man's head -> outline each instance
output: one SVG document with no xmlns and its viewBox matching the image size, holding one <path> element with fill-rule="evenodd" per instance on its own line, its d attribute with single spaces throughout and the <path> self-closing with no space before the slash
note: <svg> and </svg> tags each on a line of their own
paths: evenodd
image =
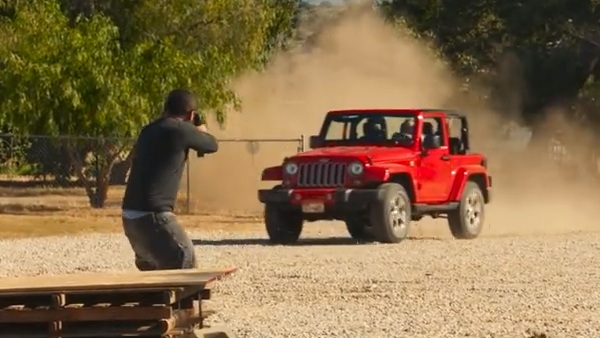
<svg viewBox="0 0 600 338">
<path fill-rule="evenodd" d="M 376 133 L 377 133 L 378 126 L 377 125 L 373 120 L 367 120 L 363 125 L 363 133 L 365 136 L 372 135 Z"/>
<path fill-rule="evenodd" d="M 164 104 L 164 111 L 165 115 L 180 118 L 184 120 L 192 120 L 196 109 L 196 100 L 194 96 L 190 91 L 183 89 L 177 89 L 170 92 L 167 97 Z"/>
<path fill-rule="evenodd" d="M 414 122 L 412 119 L 408 119 L 401 124 L 399 132 L 402 134 L 408 135 L 412 136 L 414 133 Z"/>
<path fill-rule="evenodd" d="M 386 139 L 385 132 L 385 124 L 384 126 L 385 121 L 384 119 L 372 118 L 368 118 L 363 125 L 363 137 L 372 140 Z"/>
</svg>

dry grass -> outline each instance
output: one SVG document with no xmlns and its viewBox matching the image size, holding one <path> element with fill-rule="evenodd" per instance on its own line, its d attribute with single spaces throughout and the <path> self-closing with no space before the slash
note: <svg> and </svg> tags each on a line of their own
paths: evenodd
<svg viewBox="0 0 600 338">
<path fill-rule="evenodd" d="M 18 238 L 91 233 L 108 233 L 121 231 L 120 208 L 120 201 L 123 192 L 122 188 L 112 189 L 105 209 L 91 209 L 87 203 L 87 198 L 82 189 L 16 189 L 0 188 L 0 238 Z M 178 218 L 182 224 L 188 229 L 201 229 L 222 230 L 226 231 L 251 229 L 260 227 L 262 220 L 259 214 L 231 214 L 214 210 L 206 210 L 196 215 L 185 215 Z M 183 210 L 186 202 L 184 196 L 178 201 L 178 209 Z"/>
<path fill-rule="evenodd" d="M 81 215 L 58 215 L 1 215 L 0 220 L 0 239 L 36 237 L 93 233 L 102 233 L 121 232 L 120 216 L 116 215 Z M 204 229 L 230 231 L 237 231 L 257 229 L 261 228 L 261 220 L 256 217 L 250 217 L 218 215 L 214 216 L 204 215 L 196 215 L 192 216 L 183 216 L 178 219 L 188 229 Z"/>
</svg>

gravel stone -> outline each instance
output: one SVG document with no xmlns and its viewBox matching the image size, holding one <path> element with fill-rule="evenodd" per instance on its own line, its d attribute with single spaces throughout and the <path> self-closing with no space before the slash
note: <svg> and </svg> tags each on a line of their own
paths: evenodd
<svg viewBox="0 0 600 338">
<path fill-rule="evenodd" d="M 213 299 L 207 305 L 218 312 L 209 322 L 228 326 L 241 337 L 412 337 L 527 337 L 529 332 L 543 332 L 552 337 L 600 337 L 600 294 L 597 290 L 597 282 L 600 278 L 600 232 L 562 233 L 558 235 L 501 236 L 489 235 L 473 241 L 452 240 L 447 234 L 439 236 L 420 236 L 396 245 L 356 244 L 348 239 L 343 225 L 308 225 L 304 237 L 310 237 L 297 246 L 268 246 L 264 244 L 265 233 L 258 231 L 236 232 L 201 232 L 192 234 L 200 242 L 197 247 L 200 263 L 206 267 L 239 267 L 235 274 L 215 283 Z M 0 242 L 0 277 L 134 269 L 131 250 L 122 234 L 26 239 Z"/>
</svg>

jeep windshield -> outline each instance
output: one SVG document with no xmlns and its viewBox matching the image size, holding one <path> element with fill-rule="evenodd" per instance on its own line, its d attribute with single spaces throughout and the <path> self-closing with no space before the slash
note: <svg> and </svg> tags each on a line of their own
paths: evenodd
<svg viewBox="0 0 600 338">
<path fill-rule="evenodd" d="M 416 118 L 414 114 L 375 112 L 364 112 L 335 113 L 330 113 L 326 118 L 320 134 L 321 140 L 327 145 L 361 146 L 368 145 L 378 145 L 385 146 L 398 145 L 406 147 L 412 146 L 414 142 L 413 137 L 415 132 Z"/>
</svg>

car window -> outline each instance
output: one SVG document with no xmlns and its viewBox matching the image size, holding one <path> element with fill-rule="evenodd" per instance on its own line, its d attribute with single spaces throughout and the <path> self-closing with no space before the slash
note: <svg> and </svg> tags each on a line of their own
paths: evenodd
<svg viewBox="0 0 600 338">
<path fill-rule="evenodd" d="M 444 136 L 443 122 L 442 118 L 438 117 L 428 117 L 423 119 L 423 128 L 421 137 L 424 139 L 427 137 L 436 137 L 436 143 L 440 146 L 446 146 L 446 140 Z M 431 125 L 431 130 L 427 130 L 426 124 Z"/>
<path fill-rule="evenodd" d="M 341 115 L 331 118 L 324 133 L 325 141 L 357 141 L 367 139 L 374 141 L 393 141 L 399 137 L 399 134 L 404 134 L 405 137 L 411 138 L 414 133 L 414 126 L 416 122 L 414 115 L 389 114 L 360 113 L 362 114 L 355 114 Z M 404 124 L 404 129 L 401 128 Z M 374 134 L 377 137 L 373 138 Z"/>
<path fill-rule="evenodd" d="M 329 127 L 326 132 L 325 137 L 326 140 L 344 140 L 348 139 L 348 134 L 347 127 L 349 123 L 345 122 L 334 122 L 336 123 L 331 123 Z"/>
</svg>

